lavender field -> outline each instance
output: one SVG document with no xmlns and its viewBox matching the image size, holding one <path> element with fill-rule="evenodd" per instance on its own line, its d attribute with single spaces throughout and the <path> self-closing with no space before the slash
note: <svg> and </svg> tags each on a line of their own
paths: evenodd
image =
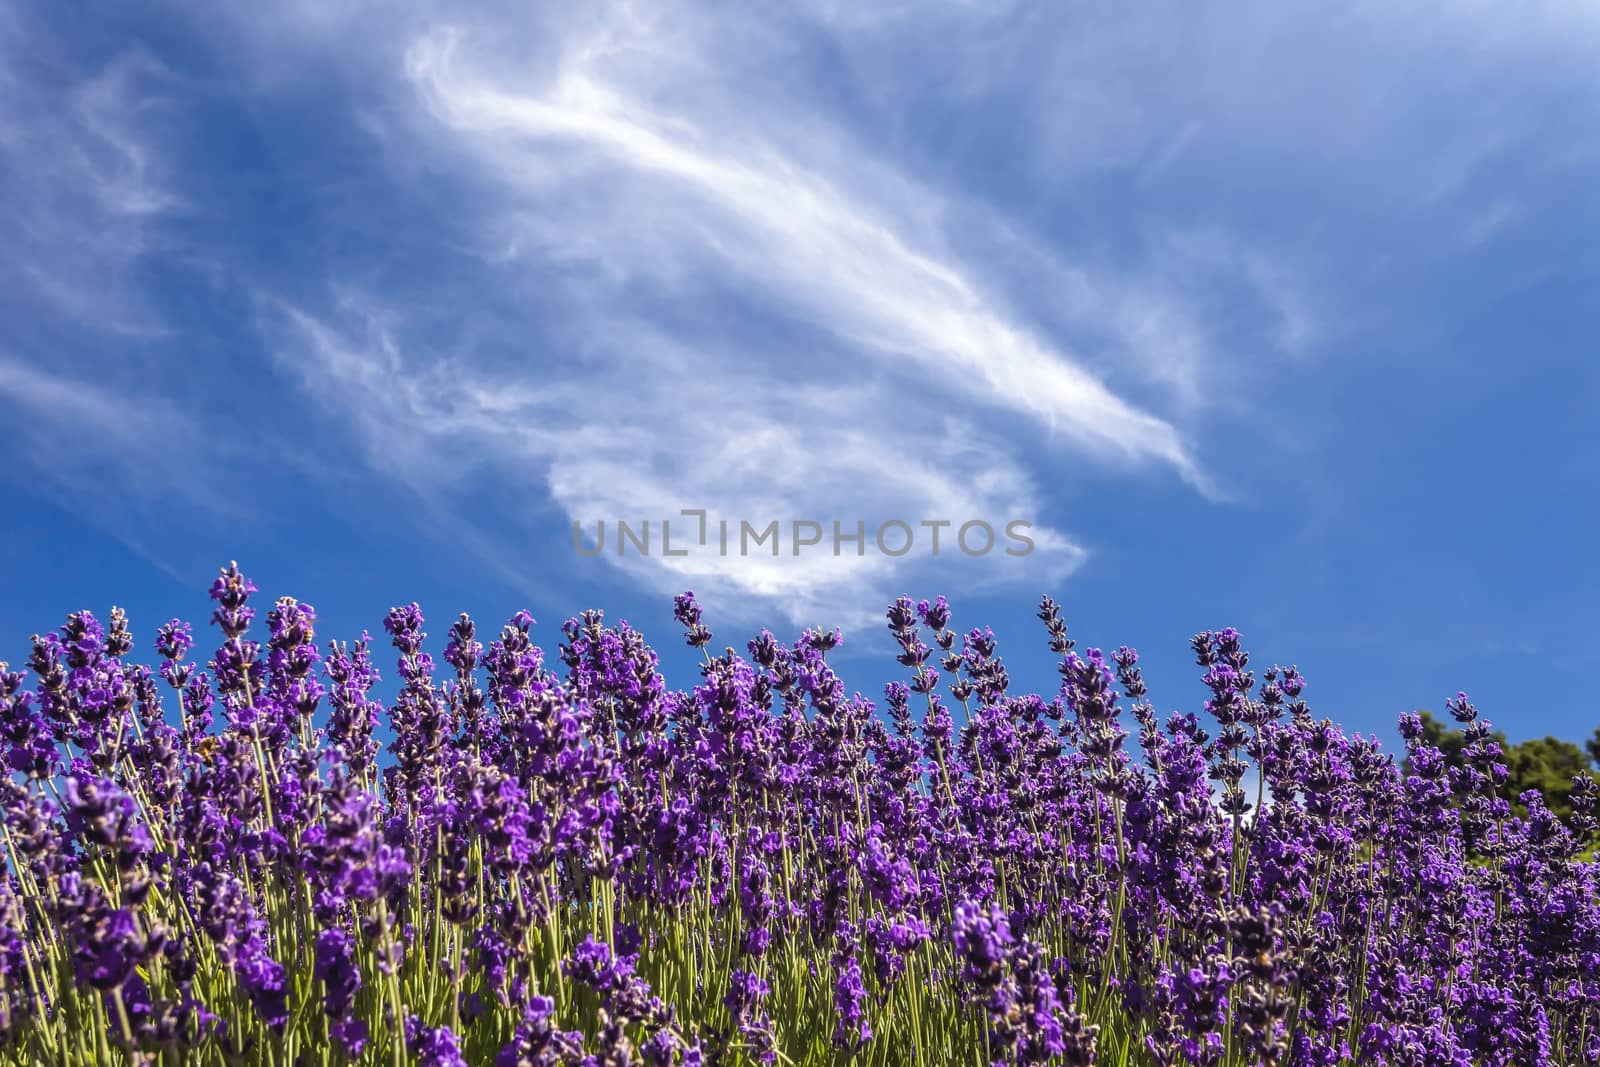
<svg viewBox="0 0 1600 1067">
<path fill-rule="evenodd" d="M 491 635 L 462 615 L 431 641 L 417 605 L 395 608 L 384 621 L 387 641 L 328 641 L 310 604 L 284 597 L 258 615 L 255 585 L 233 565 L 215 581 L 210 631 L 175 620 L 141 634 L 121 611 L 77 613 L 33 642 L 20 669 L 0 666 L 0 734 L 11 772 L 0 790 L 0 1062 L 11 1064 L 725 1065 L 1246 1064 L 1530 1065 L 1600 1063 L 1600 872 L 1585 850 L 1596 828 L 1594 779 L 1576 782 L 1565 824 L 1530 793 L 1516 809 L 1492 789 L 1505 770 L 1487 725 L 1464 695 L 1447 704 L 1468 742 L 1457 766 L 1423 741 L 1419 717 L 1402 717 L 1403 755 L 1316 718 L 1295 668 L 1255 666 L 1233 629 L 1195 635 L 1196 710 L 1158 715 L 1133 650 L 1081 647 L 1049 597 L 1037 613 L 1061 674 L 1059 692 L 1013 693 L 993 634 L 956 619 L 946 601 L 897 600 L 886 612 L 904 674 L 875 701 L 854 694 L 829 664 L 839 633 L 809 630 L 792 642 L 767 632 L 726 651 L 689 593 L 675 612 L 705 664 L 691 689 L 669 689 L 645 636 L 594 611 L 544 631 L 522 612 Z M 399 696 L 383 707 L 373 686 L 393 668 Z"/>
</svg>

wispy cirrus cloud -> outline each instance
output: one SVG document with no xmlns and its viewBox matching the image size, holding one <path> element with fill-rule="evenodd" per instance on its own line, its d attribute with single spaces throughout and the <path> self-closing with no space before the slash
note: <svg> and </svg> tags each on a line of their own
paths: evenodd
<svg viewBox="0 0 1600 1067">
<path fill-rule="evenodd" d="M 517 53 L 486 34 L 446 25 L 420 31 L 404 45 L 403 82 L 416 110 L 385 132 L 389 148 L 459 180 L 475 294 L 501 308 L 523 297 L 539 301 L 526 320 L 474 325 L 470 342 L 439 351 L 445 312 L 393 292 L 281 306 L 271 346 L 291 375 L 376 399 L 356 427 L 375 463 L 414 481 L 475 454 L 533 481 L 563 520 L 657 517 L 696 507 L 732 522 L 795 518 L 1031 520 L 1037 548 L 1028 561 L 867 557 L 623 559 L 616 563 L 653 588 L 692 584 L 759 612 L 774 601 L 801 617 L 887 595 L 934 565 L 971 583 L 1055 580 L 1081 564 L 1085 549 L 1049 522 L 1040 474 L 1067 459 L 1113 470 L 1140 467 L 1216 492 L 1178 427 L 1108 386 L 1093 363 L 1007 300 L 1007 283 L 962 249 L 976 233 L 1059 276 L 1078 324 L 1137 344 L 1189 328 L 1169 301 L 1058 261 L 975 206 L 908 176 L 852 131 L 781 98 L 745 99 L 722 73 L 711 39 L 731 35 L 781 61 L 784 45 L 753 22 L 662 21 L 613 4 L 605 17 L 588 17 L 538 37 L 542 61 L 533 74 L 517 74 Z"/>
<path fill-rule="evenodd" d="M 160 59 L 138 46 L 123 47 L 96 61 L 83 58 L 19 12 L 0 22 L 0 242 L 0 320 L 6 323 L 0 341 L 0 440 L 6 448 L 6 477 L 102 530 L 171 575 L 176 568 L 163 536 L 240 518 L 247 508 L 241 500 L 215 491 L 219 471 L 238 459 L 237 450 L 211 435 L 205 418 L 175 386 L 191 368 L 191 360 L 168 361 L 159 346 L 181 327 L 168 320 L 150 273 L 176 246 L 168 228 L 191 208 L 180 191 L 170 134 L 178 79 Z"/>
<path fill-rule="evenodd" d="M 782 381 L 762 367 L 740 372 L 741 354 L 697 349 L 645 322 L 614 322 L 588 355 L 587 377 L 518 377 L 452 361 L 432 362 L 396 339 L 409 325 L 389 307 L 347 297 L 326 317 L 278 306 L 270 336 L 285 368 L 335 406 L 359 396 L 357 434 L 374 469 L 432 499 L 455 490 L 458 501 L 480 500 L 487 482 L 504 509 L 551 532 L 554 551 L 573 553 L 567 527 L 580 522 L 586 544 L 602 519 L 611 530 L 607 558 L 648 588 L 668 592 L 690 585 L 737 617 L 774 604 L 795 621 L 865 623 L 871 599 L 957 558 L 967 588 L 1017 579 L 1017 562 L 997 547 L 992 556 L 974 560 L 958 555 L 947 529 L 941 558 L 896 559 L 847 546 L 836 557 L 825 547 L 794 556 L 789 541 L 793 520 L 865 522 L 870 532 L 882 521 L 987 519 L 999 529 L 1014 516 L 1036 521 L 1044 502 L 1028 471 L 998 442 L 957 418 L 923 422 L 915 432 L 884 417 L 897 400 L 881 388 Z M 678 517 L 686 509 L 703 509 L 713 530 L 721 520 L 763 527 L 775 519 L 784 527 L 782 553 L 699 550 L 681 558 L 662 556 L 661 519 L 672 518 L 678 547 L 694 537 L 695 521 Z M 1040 580 L 1060 579 L 1081 563 L 1085 552 L 1065 535 L 1039 523 L 1031 532 L 1036 548 L 1027 573 Z M 654 526 L 653 556 L 613 556 L 618 519 Z M 925 448 L 917 438 L 959 440 L 960 448 Z M 768 358 L 804 361 L 805 354 L 768 352 Z"/>
<path fill-rule="evenodd" d="M 239 450 L 211 437 L 204 426 L 174 400 L 136 380 L 114 380 L 102 370 L 95 377 L 82 368 L 68 369 L 0 350 L 0 402 L 6 414 L 6 476 L 114 538 L 161 571 L 183 582 L 190 553 L 178 543 L 200 531 L 238 525 L 250 516 L 250 505 L 243 495 L 225 492 L 221 470 L 238 470 Z"/>
<path fill-rule="evenodd" d="M 58 69 L 25 57 L 30 39 L 19 26 L 0 30 L 0 187 L 8 207 L 0 218 L 0 238 L 8 250 L 0 270 L 12 307 L 50 308 L 64 326 L 135 336 L 159 333 L 165 327 L 146 305 L 136 273 L 143 257 L 161 244 L 161 222 L 184 207 L 168 172 L 169 161 L 157 140 L 171 74 L 157 58 L 134 47 L 95 70 Z"/>
<path fill-rule="evenodd" d="M 56 371 L 0 350 L 0 395 L 15 421 L 27 425 L 32 432 L 17 438 L 10 457 L 28 464 L 45 479 L 60 479 L 87 497 L 118 482 L 135 481 L 136 496 L 182 498 L 188 507 L 201 503 L 209 491 L 190 477 L 196 466 L 195 452 L 200 442 L 196 425 L 167 398 L 143 389 Z"/>
<path fill-rule="evenodd" d="M 530 196 L 538 194 L 556 152 L 575 154 L 559 165 L 568 181 L 612 181 L 614 190 L 604 211 L 628 222 L 608 227 L 604 244 L 594 242 L 593 218 L 566 218 L 559 233 L 546 222 L 535 231 L 572 249 L 587 247 L 628 274 L 647 264 L 627 230 L 648 230 L 641 243 L 670 242 L 685 257 L 733 274 L 771 301 L 816 321 L 845 345 L 876 361 L 913 365 L 974 401 L 1030 418 L 1092 450 L 1134 459 L 1159 459 L 1199 481 L 1201 474 L 1172 425 L 1125 402 L 1079 365 L 985 297 L 971 267 L 936 249 L 938 235 L 925 223 L 944 206 L 904 178 L 879 191 L 922 202 L 919 210 L 890 211 L 855 192 L 866 184 L 843 167 L 835 174 L 794 159 L 776 145 L 719 134 L 690 120 L 654 110 L 589 71 L 592 56 L 613 54 L 599 46 L 579 49 L 560 66 L 548 91 L 537 96 L 498 85 L 457 64 L 457 35 L 439 30 L 407 51 L 407 70 L 432 112 L 492 169 Z"/>
<path fill-rule="evenodd" d="M 1527 191 L 1485 181 L 1527 137 L 1517 130 L 1536 98 L 1507 93 L 1488 122 L 1445 122 L 1467 89 L 1536 55 L 1565 55 L 1557 9 L 1516 28 L 1490 9 L 1464 9 L 1442 26 L 1463 49 L 1462 73 L 1431 71 L 1415 101 L 1360 71 L 1363 41 L 1378 39 L 1385 69 L 1416 64 L 1420 25 L 1404 8 L 1361 7 L 1315 42 L 1278 12 L 1240 12 L 1203 24 L 1176 8 L 1125 19 L 1053 4 L 795 5 L 763 9 L 613 2 L 572 9 L 507 5 L 469 11 L 424 0 L 395 9 L 359 2 L 234 12 L 207 48 L 229 55 L 229 78 L 202 90 L 250 117 L 265 176 L 193 168 L 206 144 L 166 135 L 173 86 L 197 84 L 185 64 L 135 51 L 56 79 L 71 90 L 54 106 L 13 47 L 2 67 L 26 103 L 0 112 L 0 149 L 27 209 L 14 220 L 27 301 L 54 308 L 30 328 L 161 329 L 139 274 L 170 259 L 173 219 L 228 289 L 246 294 L 279 376 L 326 413 L 314 432 L 354 440 L 363 470 L 436 499 L 471 475 L 500 489 L 481 524 L 564 538 L 566 523 L 704 508 L 728 518 L 1034 518 L 1040 550 L 1024 564 L 959 562 L 940 582 L 1046 581 L 1083 563 L 1090 545 L 1074 512 L 1077 486 L 1127 476 L 1214 500 L 1235 487 L 1240 450 L 1217 444 L 1248 422 L 1254 442 L 1301 427 L 1252 417 L 1263 400 L 1241 380 L 1271 381 L 1363 315 L 1369 326 L 1391 305 L 1362 298 L 1421 269 L 1432 246 L 1476 250 L 1538 218 Z M 916 558 L 612 560 L 651 588 L 694 584 L 812 615 L 832 603 L 861 603 L 919 580 Z M 108 359 L 62 379 L 129 384 Z M 1373 233 L 1396 224 L 1423 238 L 1390 248 Z M 282 197 L 238 199 L 239 178 Z M 174 405 L 198 426 L 205 409 Z"/>
</svg>

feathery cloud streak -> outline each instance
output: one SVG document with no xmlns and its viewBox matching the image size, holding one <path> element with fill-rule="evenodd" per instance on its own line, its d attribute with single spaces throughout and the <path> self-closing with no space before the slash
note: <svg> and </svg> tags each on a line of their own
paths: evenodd
<svg viewBox="0 0 1600 1067">
<path fill-rule="evenodd" d="M 868 155 L 843 132 L 765 105 L 735 121 L 735 85 L 703 83 L 694 103 L 670 110 L 648 104 L 636 88 L 663 59 L 661 42 L 635 25 L 614 23 L 570 41 L 552 68 L 530 80 L 494 76 L 494 60 L 475 64 L 456 30 L 427 31 L 405 49 L 404 75 L 422 110 L 405 128 L 432 169 L 471 177 L 463 211 L 472 225 L 482 282 L 504 302 L 534 289 L 561 294 L 520 342 L 514 321 L 495 340 L 439 357 L 437 319 L 393 299 L 346 292 L 340 308 L 289 307 L 274 350 L 308 382 L 329 375 L 378 402 L 359 424 L 372 458 L 396 476 L 437 486 L 431 457 L 495 456 L 546 495 L 568 520 L 671 515 L 703 506 L 712 521 L 811 519 L 1034 521 L 1037 551 L 1030 561 L 961 559 L 962 581 L 1055 581 L 1083 562 L 1084 549 L 1039 519 L 1046 501 L 1035 485 L 1042 463 L 1072 455 L 1103 464 L 1174 470 L 1197 489 L 1213 489 L 1173 424 L 1117 396 L 1092 370 L 1009 309 L 976 267 L 951 250 L 943 228 L 982 219 Z M 652 588 L 695 587 L 757 611 L 774 602 L 800 618 L 895 592 L 934 560 L 704 555 L 614 561 Z M 1128 295 L 1112 310 L 1077 295 L 1112 330 L 1124 330 Z M 665 62 L 704 71 L 692 49 Z M 962 441 L 935 454 L 921 441 Z"/>
</svg>

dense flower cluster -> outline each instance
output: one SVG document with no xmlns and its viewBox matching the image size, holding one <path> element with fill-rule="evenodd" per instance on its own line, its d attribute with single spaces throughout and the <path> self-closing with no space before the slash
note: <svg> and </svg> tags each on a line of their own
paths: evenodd
<svg viewBox="0 0 1600 1067">
<path fill-rule="evenodd" d="M 707 1067 L 746 1064 L 1534 1065 L 1600 1063 L 1600 875 L 1583 850 L 1597 815 L 1593 782 L 1578 785 L 1570 826 L 1529 795 L 1521 816 L 1493 791 L 1505 771 L 1488 727 L 1463 695 L 1448 705 L 1469 736 L 1464 766 L 1450 768 L 1406 716 L 1407 763 L 1311 714 L 1294 667 L 1254 671 L 1235 630 L 1199 634 L 1192 645 L 1207 697 L 1202 714 L 1157 716 L 1132 649 L 1079 649 L 1048 597 L 1038 612 L 1062 676 L 1056 695 L 1015 694 L 992 632 L 955 629 L 948 603 L 898 600 L 886 614 L 906 674 L 877 705 L 849 691 L 828 661 L 841 634 L 808 630 L 790 645 L 763 630 L 744 650 L 712 653 L 713 635 L 692 595 L 678 597 L 675 615 L 705 659 L 697 686 L 671 691 L 641 634 L 591 611 L 565 623 L 554 662 L 533 642 L 534 619 L 521 612 L 486 642 L 466 615 L 453 622 L 438 665 L 416 604 L 387 615 L 399 690 L 382 706 L 371 638 L 319 645 L 312 605 L 281 598 L 256 630 L 255 585 L 231 565 L 211 588 L 218 645 L 202 667 L 187 623 L 159 627 L 154 666 L 134 664 L 127 618 L 79 612 L 33 643 L 25 672 L 0 664 L 0 827 L 0 1063 L 135 1062 Z"/>
</svg>

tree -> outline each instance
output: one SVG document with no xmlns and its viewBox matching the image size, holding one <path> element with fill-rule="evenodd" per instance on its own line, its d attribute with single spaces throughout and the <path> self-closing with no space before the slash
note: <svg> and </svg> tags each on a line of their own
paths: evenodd
<svg viewBox="0 0 1600 1067">
<path fill-rule="evenodd" d="M 1490 738 L 1504 750 L 1501 758 L 1508 770 L 1508 778 L 1496 791 L 1519 811 L 1523 811 L 1519 796 L 1530 789 L 1540 791 L 1548 808 L 1565 822 L 1572 816 L 1570 797 L 1573 777 L 1584 773 L 1593 774 L 1590 763 L 1600 763 L 1600 728 L 1586 744 L 1587 752 L 1574 743 L 1549 736 L 1511 744 L 1503 732 L 1495 731 Z M 1420 712 L 1423 728 L 1423 742 L 1439 748 L 1448 766 L 1463 766 L 1464 733 L 1424 711 Z"/>
<path fill-rule="evenodd" d="M 1569 800 L 1574 776 L 1590 773 L 1590 758 L 1577 744 L 1547 736 L 1539 739 L 1531 739 L 1510 747 L 1504 759 L 1511 774 L 1503 793 L 1513 800 L 1528 789 L 1538 790 L 1553 813 L 1564 820 L 1569 820 L 1572 812 Z"/>
</svg>

